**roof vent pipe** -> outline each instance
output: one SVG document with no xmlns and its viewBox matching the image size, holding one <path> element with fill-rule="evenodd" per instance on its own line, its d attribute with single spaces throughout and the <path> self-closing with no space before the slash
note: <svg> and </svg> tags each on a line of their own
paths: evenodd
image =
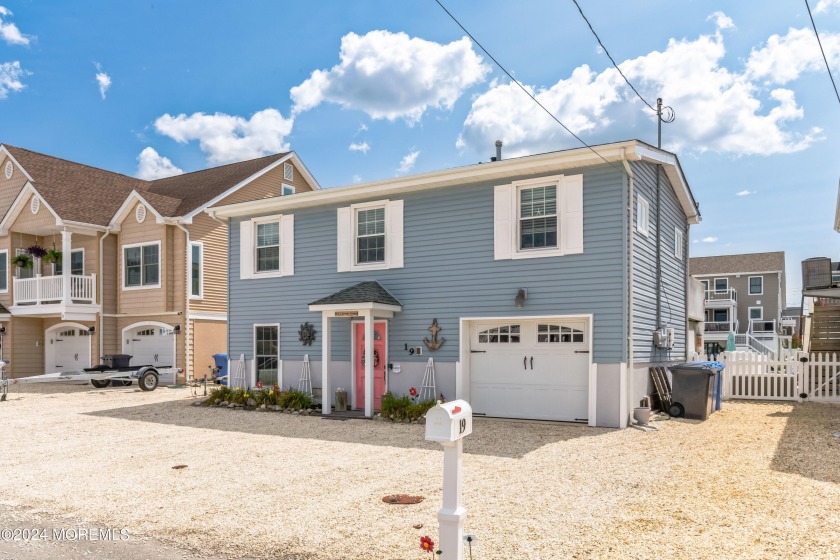
<svg viewBox="0 0 840 560">
<path fill-rule="evenodd" d="M 502 157 L 502 146 L 503 144 L 501 140 L 497 140 L 495 143 L 496 151 L 496 156 L 495 161 L 501 161 Z"/>
</svg>

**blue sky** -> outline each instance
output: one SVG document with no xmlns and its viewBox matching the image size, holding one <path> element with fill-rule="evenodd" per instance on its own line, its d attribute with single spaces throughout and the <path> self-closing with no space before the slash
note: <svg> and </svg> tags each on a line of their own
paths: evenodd
<svg viewBox="0 0 840 560">
<path fill-rule="evenodd" d="M 140 2 L 0 0 L 0 141 L 127 174 L 149 177 L 191 170 L 294 148 L 325 187 L 486 161 L 494 152 L 493 141 L 502 138 L 506 157 L 576 147 L 578 142 L 545 116 L 432 1 Z M 840 167 L 840 109 L 814 39 L 804 2 L 753 3 L 749 1 L 605 1 L 580 3 L 621 69 L 651 104 L 660 95 L 676 112 L 676 122 L 663 126 L 664 147 L 677 151 L 701 209 L 704 223 L 692 229 L 691 256 L 785 250 L 791 304 L 799 301 L 799 260 L 813 256 L 839 257 L 840 237 L 832 230 Z M 590 144 L 636 138 L 656 143 L 655 120 L 618 77 L 570 0 L 520 2 L 445 0 L 445 4 L 491 53 L 568 126 Z M 810 0 L 835 78 L 840 78 L 840 0 Z"/>
</svg>

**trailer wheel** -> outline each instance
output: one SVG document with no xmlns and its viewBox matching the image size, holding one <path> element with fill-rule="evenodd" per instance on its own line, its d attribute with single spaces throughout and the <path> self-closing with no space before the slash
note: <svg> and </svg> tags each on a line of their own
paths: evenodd
<svg viewBox="0 0 840 560">
<path fill-rule="evenodd" d="M 103 380 L 91 380 L 91 382 L 92 386 L 99 389 L 107 387 L 111 384 L 111 380 L 107 379 Z"/>
<path fill-rule="evenodd" d="M 148 370 L 140 375 L 138 382 L 139 387 L 144 391 L 152 391 L 156 389 L 159 383 L 159 379 L 156 371 L 152 370 Z"/>
</svg>

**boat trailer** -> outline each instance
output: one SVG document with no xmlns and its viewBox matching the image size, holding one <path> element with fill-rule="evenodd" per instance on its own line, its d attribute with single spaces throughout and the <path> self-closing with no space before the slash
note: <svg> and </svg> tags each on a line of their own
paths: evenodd
<svg viewBox="0 0 840 560">
<path fill-rule="evenodd" d="M 95 388 L 103 388 L 112 384 L 116 386 L 121 385 L 127 386 L 136 381 L 142 391 L 152 391 L 156 389 L 159 383 L 159 377 L 161 373 L 180 373 L 181 369 L 168 366 L 156 366 L 150 365 L 123 367 L 112 367 L 101 365 L 79 371 L 51 373 L 19 378 L 7 378 L 6 373 L 7 362 L 0 361 L 0 402 L 7 400 L 8 386 L 36 383 L 57 383 L 78 384 L 90 382 Z"/>
</svg>

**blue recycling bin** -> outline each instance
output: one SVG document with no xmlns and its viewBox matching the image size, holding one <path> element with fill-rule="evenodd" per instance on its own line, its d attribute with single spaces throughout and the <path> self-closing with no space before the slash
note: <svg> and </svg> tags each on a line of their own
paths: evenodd
<svg viewBox="0 0 840 560">
<path fill-rule="evenodd" d="M 720 410 L 722 405 L 723 381 L 723 376 L 722 372 L 725 367 L 725 364 L 714 361 L 696 361 L 689 364 L 707 367 L 715 372 L 715 379 L 713 385 L 713 408 L 712 412 Z"/>
<path fill-rule="evenodd" d="M 228 375 L 228 355 L 225 353 L 213 354 L 212 356 L 215 362 L 215 367 L 218 368 L 218 377 L 223 377 Z M 216 383 L 224 384 L 229 386 L 229 382 L 218 382 Z"/>
</svg>

